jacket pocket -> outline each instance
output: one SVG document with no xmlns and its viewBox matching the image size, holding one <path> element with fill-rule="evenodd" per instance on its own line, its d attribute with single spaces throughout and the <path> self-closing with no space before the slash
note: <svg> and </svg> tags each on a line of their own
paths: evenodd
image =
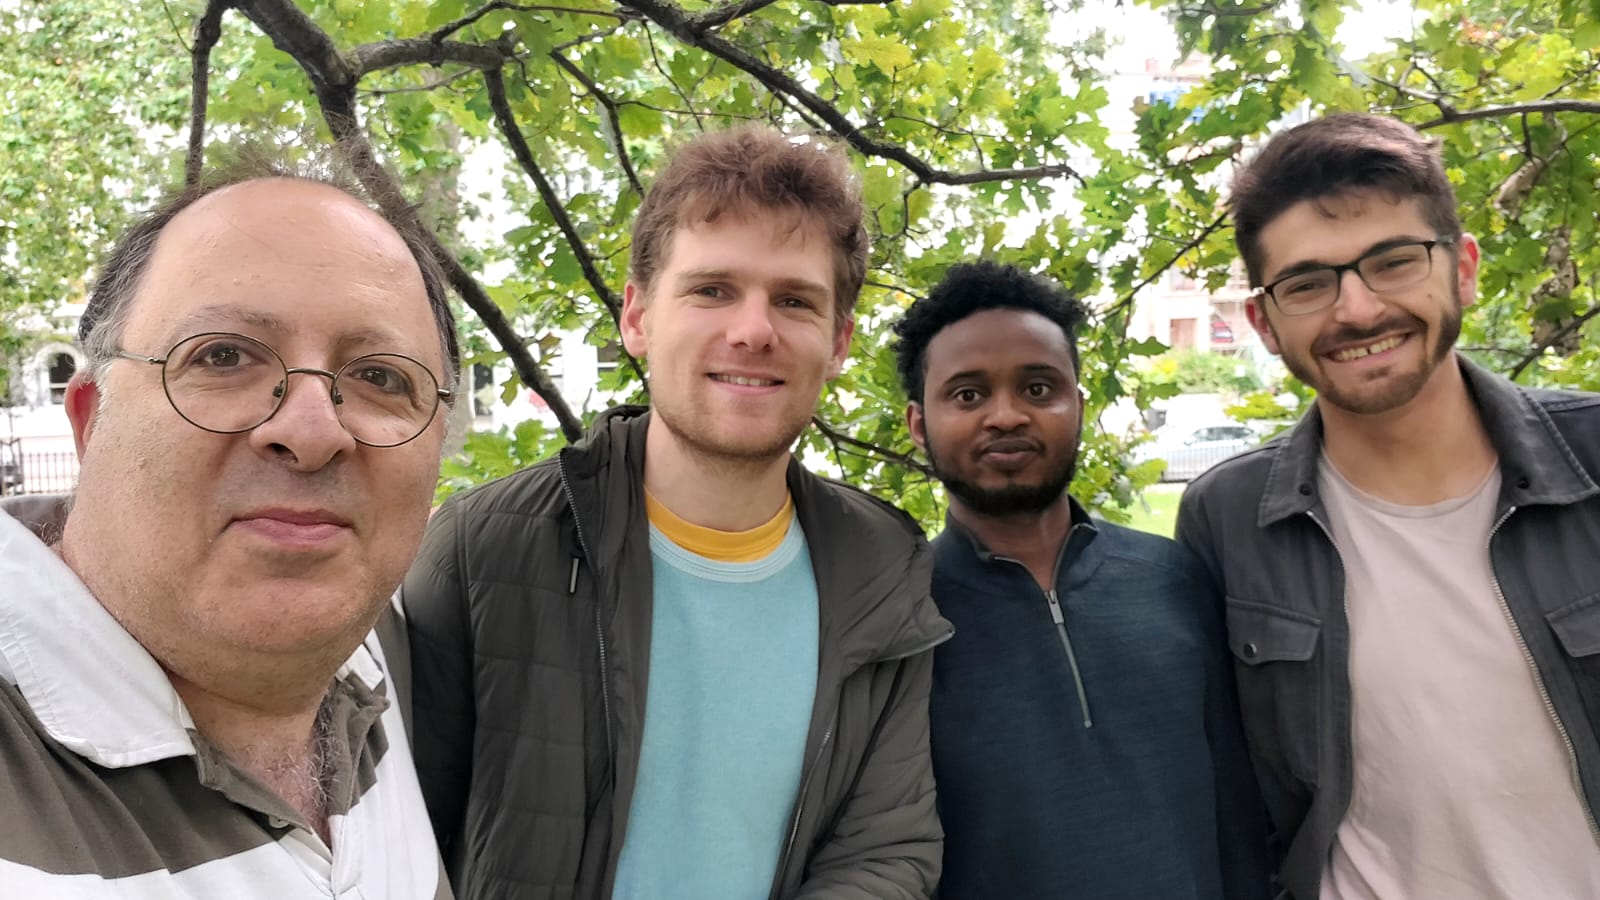
<svg viewBox="0 0 1600 900">
<path fill-rule="evenodd" d="M 1229 648 L 1236 662 L 1235 671 L 1246 735 L 1258 765 L 1286 783 L 1315 784 L 1314 765 L 1322 700 L 1315 659 L 1321 635 L 1320 621 L 1313 616 L 1229 596 L 1225 601 Z"/>
<path fill-rule="evenodd" d="M 1585 712 L 1592 721 L 1600 721 L 1600 592 L 1589 594 L 1547 614 L 1546 619 L 1567 656 L 1566 662 L 1572 674 Z M 1558 700 L 1558 711 L 1565 712 Z"/>
<path fill-rule="evenodd" d="M 1589 657 L 1600 653 L 1600 592 L 1590 594 L 1547 614 L 1546 619 L 1570 657 Z"/>
</svg>

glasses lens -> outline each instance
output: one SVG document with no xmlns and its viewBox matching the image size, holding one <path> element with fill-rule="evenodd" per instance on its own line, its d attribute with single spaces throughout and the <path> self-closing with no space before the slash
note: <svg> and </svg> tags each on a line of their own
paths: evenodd
<svg viewBox="0 0 1600 900">
<path fill-rule="evenodd" d="M 393 446 L 410 440 L 422 432 L 433 418 L 439 402 L 436 380 L 427 368 L 415 360 L 395 354 L 374 354 L 352 360 L 341 368 L 334 382 L 334 388 L 341 400 L 338 406 L 339 415 L 344 425 L 357 440 L 373 446 Z"/>
<path fill-rule="evenodd" d="M 185 339 L 171 350 L 163 367 L 163 379 L 168 398 L 178 413 L 196 426 L 218 432 L 238 432 L 251 429 L 271 416 L 279 401 L 275 389 L 286 379 L 285 366 L 271 349 L 255 340 L 237 334 L 205 333 Z"/>
<path fill-rule="evenodd" d="M 1280 309 L 1287 315 L 1313 311 L 1332 303 L 1336 297 L 1338 288 L 1337 274 L 1331 269 L 1320 269 L 1283 279 L 1273 286 L 1273 295 Z"/>
<path fill-rule="evenodd" d="M 1428 247 L 1423 244 L 1412 244 L 1395 248 L 1362 260 L 1359 267 L 1360 274 L 1369 287 L 1376 291 L 1391 290 L 1409 286 L 1424 279 L 1430 274 L 1431 258 Z"/>
</svg>

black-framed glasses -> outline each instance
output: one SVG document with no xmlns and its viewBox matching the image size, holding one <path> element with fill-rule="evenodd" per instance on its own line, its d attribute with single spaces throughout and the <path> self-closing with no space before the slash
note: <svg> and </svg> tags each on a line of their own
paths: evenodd
<svg viewBox="0 0 1600 900">
<path fill-rule="evenodd" d="M 179 340 L 164 356 L 147 356 L 118 348 L 116 356 L 161 367 L 164 392 L 175 411 L 185 420 L 203 430 L 223 434 L 245 433 L 268 421 L 282 406 L 290 374 L 318 375 L 329 379 L 329 395 L 340 423 L 358 443 L 377 448 L 397 447 L 419 437 L 436 415 L 440 401 L 449 401 L 453 392 L 439 388 L 437 379 L 425 365 L 411 357 L 392 353 L 369 354 L 347 361 L 336 372 L 310 367 L 289 367 L 270 346 L 248 336 L 224 332 L 206 332 Z"/>
<path fill-rule="evenodd" d="M 1334 305 L 1339 298 L 1344 272 L 1354 271 L 1369 290 L 1378 293 L 1392 292 L 1416 285 L 1431 276 L 1433 247 L 1452 244 L 1454 239 L 1441 237 L 1431 240 L 1390 244 L 1371 251 L 1348 264 L 1320 267 L 1297 272 L 1257 289 L 1258 294 L 1270 296 L 1282 315 L 1293 316 L 1315 313 Z"/>
</svg>

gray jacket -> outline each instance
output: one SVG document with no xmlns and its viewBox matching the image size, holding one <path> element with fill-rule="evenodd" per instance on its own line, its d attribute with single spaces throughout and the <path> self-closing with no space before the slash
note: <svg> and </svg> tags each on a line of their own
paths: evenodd
<svg viewBox="0 0 1600 900">
<path fill-rule="evenodd" d="M 1180 510 L 1176 537 L 1199 555 L 1226 592 L 1226 618 L 1248 741 L 1277 835 L 1286 849 L 1280 880 L 1292 900 L 1316 900 L 1323 869 L 1352 792 L 1351 709 L 1348 624 L 1344 608 L 1344 573 L 1318 492 L 1317 470 L 1322 438 L 1322 419 L 1315 408 L 1288 434 L 1218 466 L 1190 485 Z M 1499 458 L 1502 481 L 1489 548 L 1495 586 L 1534 665 L 1553 717 L 1568 746 L 1592 832 L 1600 799 L 1600 485 L 1600 394 L 1523 389 L 1458 356 L 1466 381 Z"/>
<path fill-rule="evenodd" d="M 637 772 L 648 688 L 652 570 L 641 482 L 647 417 L 634 408 L 607 413 L 585 443 L 564 449 L 558 457 L 451 499 L 436 515 L 402 593 L 412 647 L 414 748 L 424 794 L 458 897 L 596 900 L 610 895 Z M 931 554 L 919 528 L 904 514 L 863 493 L 811 475 L 791 460 L 787 479 L 817 577 L 820 640 L 817 690 L 799 796 L 771 894 L 773 899 L 926 898 L 938 880 L 943 836 L 935 812 L 927 711 L 933 648 L 952 634 L 930 598 Z"/>
</svg>

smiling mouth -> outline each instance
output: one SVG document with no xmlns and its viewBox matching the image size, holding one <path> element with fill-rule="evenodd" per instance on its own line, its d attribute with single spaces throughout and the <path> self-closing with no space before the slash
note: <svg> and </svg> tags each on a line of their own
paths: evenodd
<svg viewBox="0 0 1600 900">
<path fill-rule="evenodd" d="M 782 381 L 751 377 L 719 374 L 713 373 L 710 378 L 724 383 L 743 386 L 760 387 L 778 386 Z"/>
<path fill-rule="evenodd" d="M 1339 362 L 1348 362 L 1385 352 L 1399 346 L 1405 339 L 1406 335 L 1400 335 L 1387 338 L 1370 344 L 1348 348 L 1329 354 L 1330 358 Z"/>
</svg>

